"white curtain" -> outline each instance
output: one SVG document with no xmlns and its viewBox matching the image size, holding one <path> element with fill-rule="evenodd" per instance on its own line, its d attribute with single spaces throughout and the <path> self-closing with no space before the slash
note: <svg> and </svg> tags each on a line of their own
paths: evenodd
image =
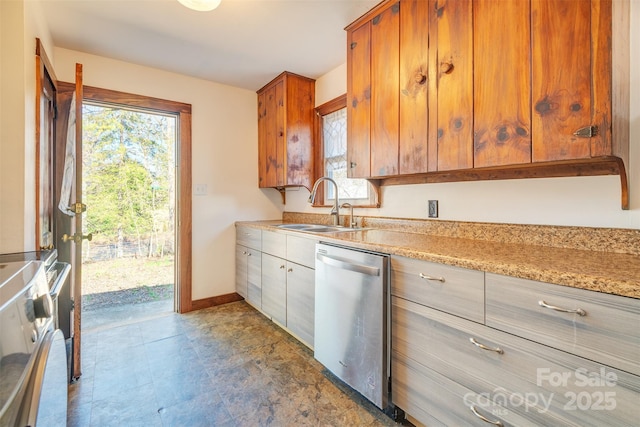
<svg viewBox="0 0 640 427">
<path fill-rule="evenodd" d="M 70 107 L 66 141 L 65 158 L 63 176 L 60 199 L 58 207 L 60 211 L 70 216 L 74 216 L 75 214 L 69 207 L 71 203 L 71 193 L 73 186 L 75 171 L 75 159 L 76 133 L 75 129 L 76 125 L 76 96 L 74 91 Z"/>
</svg>

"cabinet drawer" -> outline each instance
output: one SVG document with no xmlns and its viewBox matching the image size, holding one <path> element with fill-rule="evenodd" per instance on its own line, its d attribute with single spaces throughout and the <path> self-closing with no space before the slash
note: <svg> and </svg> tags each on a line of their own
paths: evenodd
<svg viewBox="0 0 640 427">
<path fill-rule="evenodd" d="M 236 243 L 257 250 L 261 250 L 261 230 L 255 228 L 238 225 L 236 228 Z"/>
<path fill-rule="evenodd" d="M 462 317 L 478 322 L 484 323 L 484 272 L 466 269 L 413 259 L 391 256 L 391 294 Z"/>
<path fill-rule="evenodd" d="M 636 374 L 640 376 L 640 300 L 522 279 L 487 273 L 486 290 L 486 324 L 496 328 Z M 584 311 L 584 315 L 559 311 L 541 306 L 541 302 L 564 309 L 575 310 L 580 309 Z"/>
<path fill-rule="evenodd" d="M 406 412 L 410 416 L 426 426 L 463 426 L 486 425 L 470 411 L 470 406 L 475 405 L 477 411 L 488 419 L 501 421 L 504 426 L 534 426 L 535 424 L 512 411 L 504 413 L 499 406 L 486 402 L 476 393 L 419 363 L 392 352 L 392 402 Z M 492 415 L 498 413 L 499 417 Z"/>
<path fill-rule="evenodd" d="M 515 412 L 538 425 L 577 425 L 581 426 L 618 425 L 633 425 L 640 414 L 640 377 L 469 321 L 407 301 L 392 297 L 392 347 L 396 357 L 410 359 L 446 377 L 472 391 L 488 397 L 495 403 L 502 402 L 507 413 Z M 504 411 L 492 412 L 501 419 Z"/>
<path fill-rule="evenodd" d="M 282 258 L 286 258 L 286 241 L 287 234 L 281 233 L 271 231 L 263 230 L 262 235 L 262 252 L 266 253 Z"/>
<path fill-rule="evenodd" d="M 307 267 L 315 269 L 315 245 L 318 241 L 315 239 L 290 235 L 286 235 L 286 259 L 295 263 L 303 265 Z"/>
</svg>

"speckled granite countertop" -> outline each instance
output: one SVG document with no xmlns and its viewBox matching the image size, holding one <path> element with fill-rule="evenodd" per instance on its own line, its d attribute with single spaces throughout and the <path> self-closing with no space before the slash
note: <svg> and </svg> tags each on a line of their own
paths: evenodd
<svg viewBox="0 0 640 427">
<path fill-rule="evenodd" d="M 640 299 L 640 256 L 635 254 L 538 245 L 516 242 L 493 241 L 429 234 L 412 231 L 408 232 L 381 228 L 371 228 L 357 231 L 315 234 L 311 233 L 320 240 L 358 248 L 430 261 L 455 266 L 511 276 Z M 237 222 L 241 225 L 286 233 L 302 233 L 275 227 L 284 222 L 280 220 L 269 221 Z M 285 218 L 285 222 L 291 222 Z"/>
</svg>

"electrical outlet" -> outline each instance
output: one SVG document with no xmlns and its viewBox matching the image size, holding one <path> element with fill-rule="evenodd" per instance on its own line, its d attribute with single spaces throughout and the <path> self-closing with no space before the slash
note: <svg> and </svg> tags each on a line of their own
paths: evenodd
<svg viewBox="0 0 640 427">
<path fill-rule="evenodd" d="M 438 218 L 438 200 L 429 200 L 428 203 L 428 217 L 431 218 Z"/>
<path fill-rule="evenodd" d="M 207 195 L 207 184 L 195 184 L 194 189 L 194 195 L 199 196 L 203 196 Z"/>
</svg>

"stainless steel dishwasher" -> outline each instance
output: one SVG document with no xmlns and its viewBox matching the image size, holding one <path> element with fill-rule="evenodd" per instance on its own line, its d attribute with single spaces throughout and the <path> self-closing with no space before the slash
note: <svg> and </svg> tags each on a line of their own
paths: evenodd
<svg viewBox="0 0 640 427">
<path fill-rule="evenodd" d="M 314 342 L 314 357 L 335 375 L 381 409 L 387 409 L 390 368 L 389 269 L 389 255 L 369 252 L 321 243 L 317 243 L 316 249 L 315 333 Z"/>
</svg>

